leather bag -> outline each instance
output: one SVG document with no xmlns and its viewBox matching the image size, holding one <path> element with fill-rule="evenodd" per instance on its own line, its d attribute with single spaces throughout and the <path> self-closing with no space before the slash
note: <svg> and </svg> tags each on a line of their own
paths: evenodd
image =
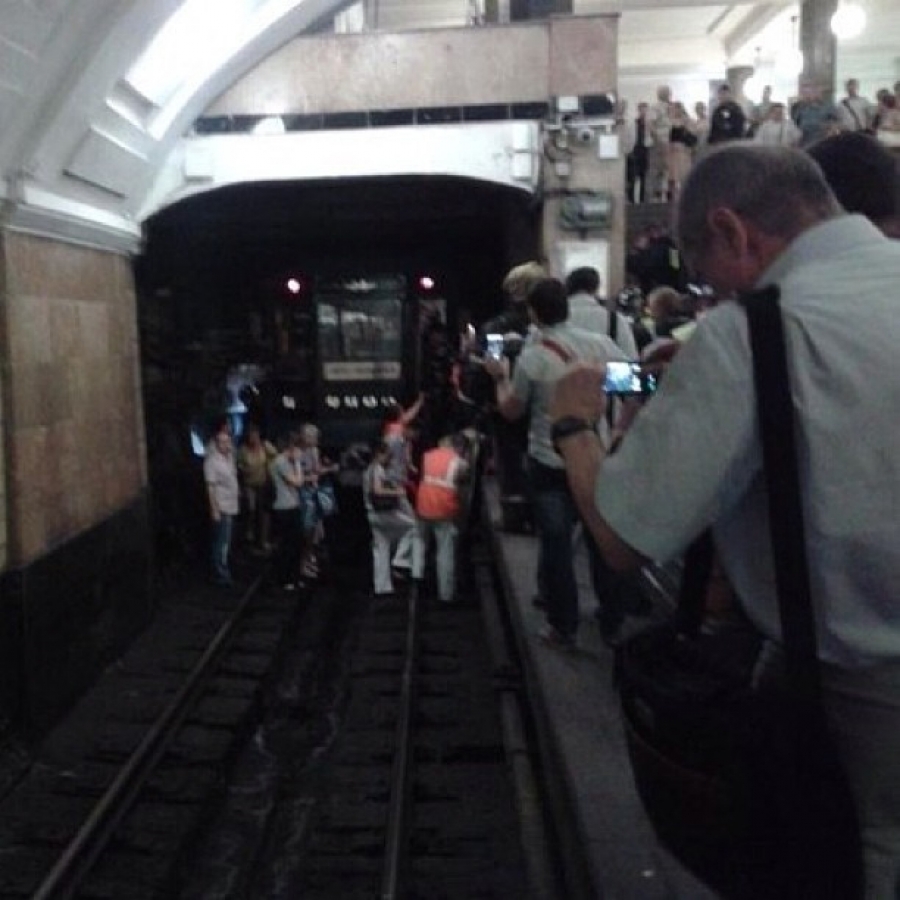
<svg viewBox="0 0 900 900">
<path fill-rule="evenodd" d="M 395 495 L 378 494 L 371 492 L 370 499 L 373 510 L 377 512 L 386 512 L 395 510 L 399 508 L 400 498 Z"/>
<path fill-rule="evenodd" d="M 862 896 L 862 857 L 856 813 L 847 780 L 830 735 L 821 702 L 812 602 L 809 586 L 784 338 L 777 287 L 746 297 L 770 515 L 786 674 L 778 689 L 755 689 L 753 675 L 762 640 L 749 629 L 706 630 L 701 626 L 704 591 L 713 555 L 711 536 L 703 535 L 688 551 L 675 620 L 637 634 L 618 649 L 615 670 L 628 749 L 638 793 L 661 842 L 692 871 L 726 897 L 760 900 L 854 900 Z"/>
</svg>

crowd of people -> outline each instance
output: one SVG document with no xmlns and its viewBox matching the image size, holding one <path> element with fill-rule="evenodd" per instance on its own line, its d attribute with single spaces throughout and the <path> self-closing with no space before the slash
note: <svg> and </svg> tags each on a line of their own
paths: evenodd
<svg viewBox="0 0 900 900">
<path fill-rule="evenodd" d="M 759 104 L 735 96 L 729 84 L 721 85 L 711 106 L 702 101 L 695 103 L 692 115 L 665 84 L 657 88 L 656 103 L 640 102 L 634 116 L 628 116 L 627 105 L 621 108 L 619 122 L 627 157 L 627 198 L 631 203 L 662 202 L 676 199 L 691 167 L 704 147 L 734 140 L 746 140 L 768 146 L 796 146 L 805 148 L 827 136 L 844 132 L 871 134 L 890 146 L 900 146 L 900 81 L 891 89 L 879 88 L 874 102 L 860 95 L 859 80 L 852 78 L 845 81 L 845 95 L 835 102 L 825 99 L 820 85 L 811 81 L 802 81 L 798 97 L 789 102 L 773 99 L 771 86 L 764 87 Z"/>
<path fill-rule="evenodd" d="M 397 581 L 425 581 L 427 555 L 433 541 L 435 549 L 435 563 L 438 600 L 446 605 L 457 602 L 457 565 L 458 541 L 478 447 L 476 435 L 459 432 L 443 435 L 436 445 L 423 451 L 417 465 L 413 462 L 411 425 L 416 416 L 410 414 L 418 404 L 408 410 L 398 407 L 385 424 L 382 434 L 373 446 L 371 461 L 363 476 L 363 497 L 371 534 L 373 593 L 376 597 L 388 598 L 394 595 Z"/>
<path fill-rule="evenodd" d="M 232 586 L 231 555 L 238 525 L 245 550 L 260 557 L 272 557 L 272 579 L 286 593 L 312 586 L 320 577 L 325 551 L 325 520 L 338 511 L 333 477 L 339 468 L 319 452 L 320 430 L 310 422 L 287 434 L 278 447 L 263 438 L 259 426 L 250 423 L 237 447 L 228 418 L 216 423 L 206 449 L 203 467 L 209 509 L 211 577 L 215 585 Z M 406 409 L 398 404 L 388 410 L 377 438 L 372 446 L 362 480 L 363 496 L 371 537 L 373 595 L 384 598 L 395 595 L 395 581 L 424 581 L 430 549 L 433 543 L 438 600 L 450 604 L 457 600 L 456 556 L 461 520 L 468 510 L 467 500 L 480 441 L 475 430 L 453 431 L 426 445 L 422 445 L 425 394 Z"/>
<path fill-rule="evenodd" d="M 244 523 L 243 539 L 248 550 L 262 556 L 273 555 L 273 575 L 282 590 L 292 592 L 318 579 L 324 550 L 324 520 L 336 512 L 335 489 L 330 479 L 338 467 L 321 455 L 319 448 L 319 429 L 310 422 L 289 433 L 278 448 L 263 438 L 259 427 L 251 422 L 239 445 L 235 447 L 230 420 L 223 418 L 215 426 L 205 454 L 203 472 L 207 490 L 211 547 L 211 575 L 215 584 L 228 587 L 233 583 L 230 560 L 236 522 Z"/>
<path fill-rule="evenodd" d="M 584 534 L 601 633 L 608 644 L 618 644 L 627 618 L 646 611 L 629 605 L 629 574 L 649 560 L 674 559 L 708 528 L 714 538 L 717 574 L 729 584 L 728 597 L 767 642 L 758 673 L 761 683 L 778 683 L 781 636 L 766 502 L 747 322 L 737 295 L 775 284 L 780 290 L 798 440 L 824 707 L 852 787 L 865 857 L 866 897 L 888 900 L 900 889 L 900 762 L 893 740 L 900 737 L 900 626 L 893 597 L 900 564 L 896 512 L 900 499 L 891 413 L 900 403 L 900 383 L 891 373 L 899 326 L 893 307 L 900 270 L 900 177 L 896 158 L 866 129 L 843 129 L 801 148 L 757 140 L 728 140 L 693 163 L 678 198 L 678 249 L 687 269 L 702 276 L 704 287 L 693 291 L 664 282 L 629 295 L 629 308 L 615 309 L 603 303 L 598 271 L 582 266 L 557 279 L 537 260 L 514 267 L 503 281 L 509 308 L 464 340 L 453 382 L 460 401 L 481 412 L 502 497 L 522 496 L 531 509 L 539 547 L 534 603 L 546 612 L 539 638 L 554 649 L 570 649 L 577 642 L 580 608 L 571 547 L 578 527 Z M 427 545 L 435 541 L 438 600 L 457 600 L 457 545 L 465 493 L 479 474 L 478 433 L 451 430 L 413 452 L 423 397 L 406 409 L 398 405 L 387 415 L 362 481 L 370 532 L 374 595 L 393 595 L 397 578 L 423 580 Z M 227 549 L 242 485 L 248 500 L 247 536 L 266 544 L 269 529 L 259 511 L 265 470 L 275 486 L 274 533 L 280 536 L 277 569 L 285 587 L 312 573 L 324 510 L 316 491 L 329 467 L 317 452 L 317 429 L 307 425 L 276 455 L 252 429 L 236 459 L 227 426 L 215 432 L 204 467 L 210 500 L 213 572 L 222 583 L 229 580 Z M 602 389 L 608 365 L 639 360 L 661 389 L 612 399 Z M 501 334 L 503 353 L 487 354 L 487 335 Z"/>
<path fill-rule="evenodd" d="M 615 444 L 605 432 L 604 364 L 586 359 L 565 368 L 549 392 L 549 434 L 577 513 L 609 569 L 625 573 L 646 562 L 677 557 L 707 528 L 711 529 L 720 573 L 727 577 L 733 599 L 766 642 L 756 670 L 757 684 L 770 691 L 784 676 L 774 564 L 780 549 L 771 542 L 746 314 L 736 296 L 774 284 L 779 288 L 799 452 L 799 463 L 824 712 L 852 791 L 864 857 L 865 897 L 880 900 L 897 897 L 900 884 L 900 769 L 893 743 L 900 733 L 900 636 L 894 598 L 898 562 L 897 519 L 884 511 L 895 506 L 900 483 L 893 465 L 893 425 L 884 412 L 900 401 L 900 383 L 888 373 L 897 330 L 893 308 L 900 263 L 897 160 L 873 137 L 844 131 L 802 150 L 739 141 L 703 156 L 688 176 L 678 208 L 679 246 L 690 269 L 704 274 L 719 299 L 688 332 L 665 338 L 664 377 L 660 391 L 626 423 Z"/>
</svg>

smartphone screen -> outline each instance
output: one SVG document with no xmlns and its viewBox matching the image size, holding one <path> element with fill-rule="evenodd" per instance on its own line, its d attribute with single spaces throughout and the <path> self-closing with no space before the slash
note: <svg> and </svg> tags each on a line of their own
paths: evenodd
<svg viewBox="0 0 900 900">
<path fill-rule="evenodd" d="M 488 333 L 486 336 L 486 351 L 488 356 L 498 360 L 502 357 L 504 348 L 504 336 L 499 333 Z"/>
<path fill-rule="evenodd" d="M 606 394 L 621 396 L 646 396 L 655 392 L 657 385 L 657 376 L 653 373 L 644 371 L 640 363 L 636 361 L 612 361 L 607 363 L 604 390 Z"/>
</svg>

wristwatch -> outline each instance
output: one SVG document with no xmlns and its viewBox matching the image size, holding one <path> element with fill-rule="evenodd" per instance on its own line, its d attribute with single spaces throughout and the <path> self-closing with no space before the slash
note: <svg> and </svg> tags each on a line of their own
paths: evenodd
<svg viewBox="0 0 900 900">
<path fill-rule="evenodd" d="M 585 419 L 580 418 L 573 416 L 564 416 L 552 423 L 551 432 L 551 439 L 554 449 L 559 453 L 559 442 L 573 435 L 586 431 L 592 431 L 593 427 L 591 423 Z"/>
</svg>

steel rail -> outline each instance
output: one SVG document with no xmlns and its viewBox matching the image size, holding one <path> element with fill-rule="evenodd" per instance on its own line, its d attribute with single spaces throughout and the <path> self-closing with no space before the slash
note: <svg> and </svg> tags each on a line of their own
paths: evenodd
<svg viewBox="0 0 900 900">
<path fill-rule="evenodd" d="M 123 818 L 131 809 L 135 799 L 191 709 L 211 669 L 227 648 L 239 623 L 246 614 L 262 580 L 259 575 L 246 591 L 237 609 L 221 627 L 193 669 L 179 692 L 153 724 L 140 744 L 128 759 L 78 831 L 32 896 L 32 900 L 61 900 L 72 897 L 105 848 Z"/>
<path fill-rule="evenodd" d="M 391 794 L 386 835 L 383 874 L 380 896 L 381 900 L 397 900 L 403 896 L 408 852 L 408 834 L 411 773 L 412 713 L 415 700 L 418 640 L 418 613 L 419 599 L 418 582 L 412 582 L 409 589 L 408 602 L 408 619 L 406 635 L 404 667 L 402 677 L 399 715 L 396 731 L 396 749 L 393 763 L 391 783 Z"/>
</svg>

